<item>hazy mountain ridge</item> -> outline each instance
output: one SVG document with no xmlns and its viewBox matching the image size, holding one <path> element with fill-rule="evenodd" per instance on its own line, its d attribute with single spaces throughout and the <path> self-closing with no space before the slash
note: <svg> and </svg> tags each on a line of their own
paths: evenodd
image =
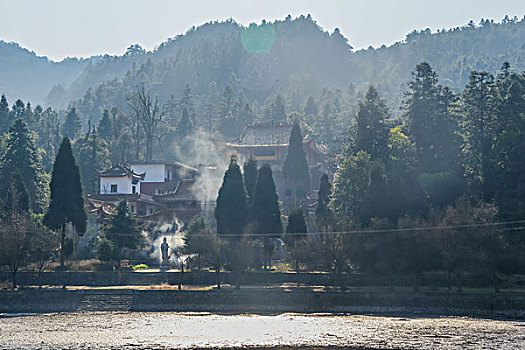
<svg viewBox="0 0 525 350">
<path fill-rule="evenodd" d="M 30 100 L 33 104 L 42 102 L 64 108 L 69 102 L 83 97 L 90 88 L 98 95 L 112 95 L 101 90 L 129 88 L 138 83 L 151 84 L 162 99 L 179 93 L 188 83 L 196 94 L 207 95 L 209 83 L 215 82 L 220 90 L 228 83 L 239 86 L 250 100 L 261 101 L 278 91 L 284 92 L 294 110 L 310 95 L 318 95 L 324 87 L 346 90 L 350 84 L 359 88 L 371 83 L 378 84 L 382 95 L 394 106 L 398 105 L 411 71 L 417 63 L 426 60 L 434 67 L 442 82 L 458 90 L 466 84 L 470 70 L 497 71 L 503 61 L 509 61 L 514 70 L 525 70 L 525 20 L 507 19 L 500 23 L 489 21 L 435 33 L 425 30 L 408 34 L 405 40 L 388 47 L 356 51 L 352 51 L 345 38 L 337 31 L 327 33 L 309 17 L 300 16 L 270 23 L 275 33 L 275 42 L 268 52 L 250 53 L 243 46 L 242 35 L 244 28 L 232 20 L 207 23 L 168 40 L 150 53 L 134 45 L 122 56 L 95 56 L 88 59 L 67 59 L 60 62 L 53 62 L 15 44 L 0 42 L 0 90 L 6 93 L 10 99 L 21 98 Z M 108 96 L 99 96 L 98 109 L 120 102 Z M 143 80 L 134 74 L 145 64 L 151 65 Z"/>
</svg>

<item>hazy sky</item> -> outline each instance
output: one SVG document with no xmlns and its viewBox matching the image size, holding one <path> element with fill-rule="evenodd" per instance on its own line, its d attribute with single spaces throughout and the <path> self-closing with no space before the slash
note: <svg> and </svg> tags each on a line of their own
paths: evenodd
<svg viewBox="0 0 525 350">
<path fill-rule="evenodd" d="M 355 48 L 377 47 L 383 44 L 388 45 L 403 39 L 410 30 L 429 28 L 433 30 L 464 25 L 471 19 L 478 23 L 481 18 L 489 18 L 499 21 L 507 14 L 521 18 L 525 15 L 525 0 L 321 0 L 315 1 L 303 0 L 110 0 L 0 0 L 0 40 L 19 42 L 24 47 L 55 60 L 70 56 L 89 56 L 97 54 L 122 54 L 131 43 L 138 43 L 149 51 L 166 39 L 185 32 L 188 28 L 213 20 L 224 20 L 231 17 L 241 24 L 265 20 L 284 19 L 289 13 L 294 17 L 310 13 L 320 26 L 330 32 L 337 26 Z"/>
</svg>

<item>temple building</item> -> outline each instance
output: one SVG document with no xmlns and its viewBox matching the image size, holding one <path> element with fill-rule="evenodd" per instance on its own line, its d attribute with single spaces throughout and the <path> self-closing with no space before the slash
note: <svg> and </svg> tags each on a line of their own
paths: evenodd
<svg viewBox="0 0 525 350">
<path fill-rule="evenodd" d="M 157 215 L 171 215 L 175 210 L 185 212 L 180 215 L 189 219 L 198 212 L 197 201 L 192 190 L 194 184 L 199 175 L 199 170 L 175 161 L 139 161 L 130 163 L 130 167 L 118 164 L 109 169 L 99 173 L 100 185 L 99 194 L 88 196 L 88 201 L 92 209 L 103 215 L 108 214 L 121 200 L 126 199 L 129 203 L 135 215 L 143 217 L 151 217 Z"/>
<path fill-rule="evenodd" d="M 293 198 L 293 186 L 285 182 L 282 176 L 281 171 L 282 167 L 287 155 L 292 124 L 288 123 L 279 123 L 272 122 L 268 123 L 257 123 L 246 127 L 239 138 L 226 143 L 225 147 L 229 150 L 228 155 L 237 154 L 241 163 L 251 156 L 257 160 L 259 166 L 266 163 L 270 164 L 273 172 L 274 180 L 278 189 L 281 200 L 287 201 Z M 327 172 L 326 156 L 317 146 L 312 138 L 306 133 L 303 138 L 303 145 L 310 169 L 311 179 L 311 188 L 316 191 L 319 187 L 321 175 Z"/>
</svg>

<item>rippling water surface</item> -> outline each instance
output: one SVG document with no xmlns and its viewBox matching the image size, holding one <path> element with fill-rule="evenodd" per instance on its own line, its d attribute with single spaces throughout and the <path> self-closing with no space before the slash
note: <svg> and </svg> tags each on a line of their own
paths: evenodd
<svg viewBox="0 0 525 350">
<path fill-rule="evenodd" d="M 94 312 L 86 313 L 48 314 L 0 318 L 0 348 L 13 349 L 157 349 L 207 347 L 254 347 L 295 346 L 299 347 L 322 346 L 368 348 L 437 349 L 463 348 L 484 349 L 525 349 L 525 322 L 462 318 L 402 318 L 367 316 L 351 316 L 284 314 L 274 316 L 254 315 L 219 315 L 215 314 Z"/>
</svg>

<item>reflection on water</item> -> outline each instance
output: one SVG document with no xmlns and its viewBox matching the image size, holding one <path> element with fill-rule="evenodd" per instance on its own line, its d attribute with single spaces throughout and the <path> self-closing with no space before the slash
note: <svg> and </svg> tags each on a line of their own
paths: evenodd
<svg viewBox="0 0 525 350">
<path fill-rule="evenodd" d="M 261 346 L 270 348 L 274 346 L 330 346 L 374 348 L 433 349 L 468 348 L 525 349 L 525 322 L 461 318 L 401 318 L 366 316 L 339 316 L 327 315 L 283 314 L 274 316 L 252 315 L 229 315 L 177 313 L 143 313 L 97 312 L 85 313 L 50 314 L 32 316 L 0 318 L 0 349 L 34 348 L 55 349 L 59 348 L 76 349 L 100 348 L 137 349 L 159 349 L 168 348 Z"/>
</svg>

